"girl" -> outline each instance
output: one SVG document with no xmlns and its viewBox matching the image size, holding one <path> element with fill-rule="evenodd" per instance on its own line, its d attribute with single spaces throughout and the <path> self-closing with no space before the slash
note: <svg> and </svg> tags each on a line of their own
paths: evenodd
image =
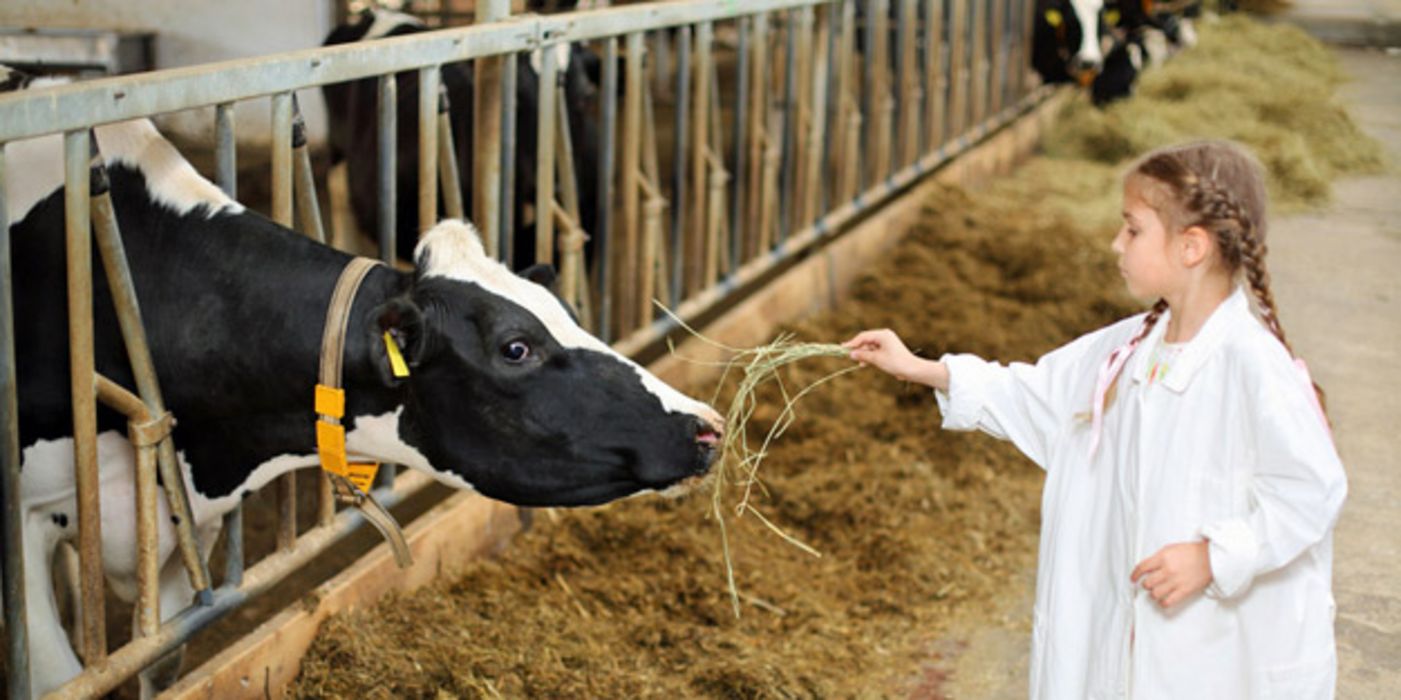
<svg viewBox="0 0 1401 700">
<path fill-rule="evenodd" d="M 1031 698 L 1332 698 L 1336 672 L 1331 585 L 1331 533 L 1347 490 L 1316 388 L 1292 353 L 1279 322 L 1265 266 L 1265 191 L 1261 167 L 1242 148 L 1227 142 L 1199 142 L 1155 151 L 1134 164 L 1124 182 L 1123 225 L 1112 244 L 1130 293 L 1153 304 L 1151 311 L 1086 335 L 1042 357 L 1036 364 L 997 365 L 969 355 L 946 355 L 936 362 L 918 358 L 889 330 L 865 331 L 847 342 L 852 359 L 934 388 L 945 429 L 982 431 L 1010 441 L 1046 470 L 1030 675 Z"/>
</svg>

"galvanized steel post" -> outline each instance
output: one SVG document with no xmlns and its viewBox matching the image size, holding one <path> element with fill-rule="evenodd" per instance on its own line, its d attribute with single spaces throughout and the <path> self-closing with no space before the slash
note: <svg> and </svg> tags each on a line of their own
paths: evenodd
<svg viewBox="0 0 1401 700">
<path fill-rule="evenodd" d="M 501 197 L 502 66 L 505 59 L 500 56 L 478 58 L 474 63 L 473 133 L 475 140 L 473 147 L 474 158 L 473 197 L 472 215 L 489 255 L 497 255 L 496 243 L 503 235 L 499 220 Z M 476 24 L 483 24 L 500 21 L 510 14 L 509 0 L 476 0 Z"/>
<path fill-rule="evenodd" d="M 91 136 L 87 128 L 64 133 L 66 242 L 68 273 L 69 351 L 73 422 L 75 485 L 77 491 L 83 639 L 81 654 L 87 666 L 99 665 L 106 657 L 105 604 L 101 541 L 101 524 L 96 443 L 96 381 L 94 345 L 92 287 L 92 260 L 89 195 L 89 168 Z"/>
<path fill-rule="evenodd" d="M 6 683 L 7 697 L 24 698 L 29 696 L 28 632 L 24 567 L 23 519 L 20 500 L 21 480 L 13 304 L 12 300 L 9 222 L 6 206 L 4 145 L 0 143 L 0 403 L 0 477 L 0 543 L 3 547 L 3 597 L 8 677 Z"/>
<path fill-rule="evenodd" d="M 381 260 L 393 266 L 397 256 L 397 103 L 397 80 L 394 74 L 379 76 L 377 93 L 378 209 L 378 236 Z"/>
<path fill-rule="evenodd" d="M 555 199 L 555 158 L 556 154 L 555 137 L 555 108 L 557 73 L 553 45 L 540 49 L 540 66 L 537 98 L 538 102 L 536 143 L 535 242 L 534 262 L 538 264 L 554 264 L 554 243 L 553 238 L 554 222 L 553 207 Z"/>
<path fill-rule="evenodd" d="M 292 97 L 290 92 L 280 92 L 271 97 L 271 159 L 272 167 L 271 178 L 272 220 L 282 226 L 293 228 L 292 157 L 291 131 L 292 117 Z M 294 543 L 297 535 L 297 506 L 295 473 L 288 473 L 276 479 L 279 516 L 277 531 L 277 545 L 279 549 L 288 548 Z"/>
<path fill-rule="evenodd" d="M 418 204 L 419 222 L 418 231 L 420 235 L 430 229 L 437 222 L 438 208 L 438 155 L 437 138 L 438 134 L 439 66 L 429 66 L 418 70 L 418 133 L 419 139 Z"/>
<path fill-rule="evenodd" d="M 600 126 L 600 158 L 598 174 L 598 197 L 596 203 L 596 221 L 592 222 L 594 234 L 594 250 L 591 265 L 596 282 L 595 293 L 597 313 L 595 331 L 604 342 L 609 342 L 613 336 L 611 325 L 612 306 L 610 276 L 616 274 L 610 260 L 614 243 L 612 236 L 613 219 L 612 210 L 616 154 L 618 71 L 618 37 L 610 37 L 604 40 Z"/>
</svg>

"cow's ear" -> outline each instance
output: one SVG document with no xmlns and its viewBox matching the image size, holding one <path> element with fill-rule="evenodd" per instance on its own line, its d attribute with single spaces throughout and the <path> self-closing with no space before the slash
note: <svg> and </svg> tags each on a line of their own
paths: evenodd
<svg viewBox="0 0 1401 700">
<path fill-rule="evenodd" d="M 554 291 L 556 286 L 557 276 L 556 270 L 550 264 L 534 264 L 518 273 L 521 277 Z"/>
<path fill-rule="evenodd" d="M 370 324 L 370 345 L 372 362 L 385 385 L 390 387 L 397 386 L 417 367 L 423 358 L 427 343 L 426 325 L 423 311 L 407 295 L 392 298 L 371 312 L 374 322 Z"/>
</svg>

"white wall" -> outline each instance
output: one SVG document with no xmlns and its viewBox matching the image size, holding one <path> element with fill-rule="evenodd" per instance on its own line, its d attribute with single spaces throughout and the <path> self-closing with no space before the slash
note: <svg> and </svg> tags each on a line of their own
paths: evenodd
<svg viewBox="0 0 1401 700">
<path fill-rule="evenodd" d="M 154 31 L 157 68 L 169 68 L 277 53 L 319 46 L 332 27 L 335 13 L 335 0 L 0 0 L 0 25 Z M 270 107 L 267 98 L 240 103 L 236 116 L 239 141 L 243 145 L 255 146 L 267 144 Z M 159 120 L 163 130 L 177 132 L 181 137 L 212 140 L 213 112 L 211 108 L 170 115 Z M 314 145 L 325 141 L 325 111 L 319 89 L 299 91 L 298 99 Z"/>
</svg>

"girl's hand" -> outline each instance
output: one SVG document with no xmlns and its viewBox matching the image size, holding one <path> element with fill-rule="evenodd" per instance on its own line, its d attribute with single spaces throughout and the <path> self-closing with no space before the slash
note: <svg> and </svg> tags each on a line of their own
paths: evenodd
<svg viewBox="0 0 1401 700">
<path fill-rule="evenodd" d="M 1131 574 L 1131 581 L 1141 584 L 1161 607 L 1169 608 L 1205 589 L 1213 580 L 1210 565 L 1208 542 L 1204 541 L 1179 543 L 1166 546 L 1137 565 Z"/>
<path fill-rule="evenodd" d="M 851 350 L 851 360 L 871 365 L 901 380 L 918 382 L 942 390 L 948 390 L 948 369 L 941 363 L 920 358 L 911 353 L 895 333 L 887 329 L 863 331 L 842 345 Z"/>
</svg>

